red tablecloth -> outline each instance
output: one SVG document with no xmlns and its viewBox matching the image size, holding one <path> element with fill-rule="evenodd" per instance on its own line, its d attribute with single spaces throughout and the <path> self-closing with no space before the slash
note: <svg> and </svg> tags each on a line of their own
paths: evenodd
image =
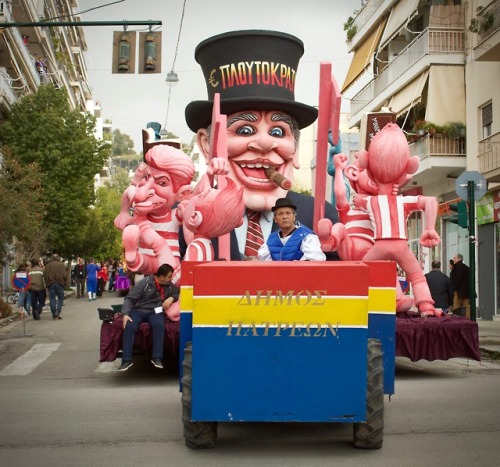
<svg viewBox="0 0 500 467">
<path fill-rule="evenodd" d="M 451 358 L 468 358 L 479 361 L 481 360 L 478 329 L 477 323 L 462 317 L 452 315 L 443 317 L 430 317 L 424 318 L 416 317 L 398 316 L 396 320 L 396 356 L 408 357 L 414 362 L 422 359 L 430 361 L 437 360 L 447 360 Z"/>
<path fill-rule="evenodd" d="M 123 331 L 121 314 L 116 312 L 114 322 L 102 322 L 100 337 L 100 362 L 114 361 L 122 347 L 122 339 Z M 172 357 L 177 359 L 179 354 L 179 346 L 180 322 L 174 322 L 165 320 L 165 331 L 164 344 L 165 352 L 164 357 Z M 134 348 L 146 352 L 152 348 L 152 339 L 150 326 L 146 323 L 141 323 L 135 337 Z"/>
</svg>

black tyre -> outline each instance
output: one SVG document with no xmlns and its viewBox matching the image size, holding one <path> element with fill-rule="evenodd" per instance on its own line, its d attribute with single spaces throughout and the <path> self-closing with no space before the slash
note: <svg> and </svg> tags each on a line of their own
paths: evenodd
<svg viewBox="0 0 500 467">
<path fill-rule="evenodd" d="M 7 296 L 7 303 L 12 305 L 17 303 L 17 295 L 13 294 Z"/>
<path fill-rule="evenodd" d="M 378 449 L 382 447 L 383 443 L 383 434 L 384 416 L 383 409 L 384 399 L 383 376 L 383 367 L 381 341 L 374 339 L 368 339 L 368 346 L 367 390 L 366 403 L 366 422 L 362 423 L 355 423 L 353 432 L 354 444 L 355 448 L 370 449 Z"/>
<path fill-rule="evenodd" d="M 191 421 L 192 380 L 192 345 L 190 341 L 186 346 L 184 353 L 182 385 L 182 418 L 184 429 L 185 446 L 194 449 L 199 449 L 214 448 L 217 437 L 217 422 L 195 422 Z"/>
</svg>

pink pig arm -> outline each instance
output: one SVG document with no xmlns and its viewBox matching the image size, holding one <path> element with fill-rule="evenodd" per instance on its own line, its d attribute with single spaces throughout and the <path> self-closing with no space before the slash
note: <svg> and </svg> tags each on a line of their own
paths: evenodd
<svg viewBox="0 0 500 467">
<path fill-rule="evenodd" d="M 440 238 L 438 234 L 435 229 L 435 224 L 437 216 L 438 205 L 437 201 L 435 197 L 420 196 L 418 202 L 419 207 L 424 211 L 425 219 L 425 225 L 426 227 L 420 238 L 420 242 L 423 246 L 430 247 L 437 246 L 440 242 Z"/>
<path fill-rule="evenodd" d="M 334 190 L 337 210 L 341 210 L 348 206 L 349 202 L 346 195 L 346 189 L 343 171 L 347 165 L 347 157 L 343 154 L 339 153 L 334 156 L 335 175 L 334 176 Z"/>
</svg>

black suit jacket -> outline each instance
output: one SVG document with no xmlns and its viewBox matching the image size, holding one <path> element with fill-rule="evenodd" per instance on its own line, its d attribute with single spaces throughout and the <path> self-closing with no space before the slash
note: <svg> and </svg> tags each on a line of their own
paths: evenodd
<svg viewBox="0 0 500 467">
<path fill-rule="evenodd" d="M 313 230 L 314 204 L 314 199 L 312 196 L 289 191 L 287 196 L 297 207 L 297 219 L 301 224 L 306 226 Z M 234 229 L 230 234 L 230 256 L 232 261 L 237 261 L 242 259 L 238 247 L 236 235 Z M 334 223 L 338 222 L 338 216 L 337 211 L 331 203 L 325 201 L 325 217 L 330 219 Z M 181 252 L 182 257 L 186 250 L 186 245 L 181 231 L 179 237 Z M 326 253 L 327 260 L 339 260 L 338 255 L 336 253 Z M 215 257 L 218 258 L 218 243 L 216 238 L 213 242 L 215 253 Z M 277 226 L 273 223 L 272 231 L 276 230 Z"/>
<path fill-rule="evenodd" d="M 437 308 L 445 309 L 452 305 L 453 301 L 453 289 L 451 281 L 449 277 L 440 271 L 436 270 L 433 270 L 425 275 L 432 298 L 435 302 L 434 306 Z"/>
</svg>

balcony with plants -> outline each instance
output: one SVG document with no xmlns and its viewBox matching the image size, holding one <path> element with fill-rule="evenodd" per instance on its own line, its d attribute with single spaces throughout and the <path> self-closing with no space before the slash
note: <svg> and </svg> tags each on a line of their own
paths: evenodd
<svg viewBox="0 0 500 467">
<path fill-rule="evenodd" d="M 419 155 L 421 159 L 433 156 L 449 156 L 466 157 L 466 128 L 464 124 L 460 122 L 449 122 L 443 125 L 439 125 L 434 123 L 423 120 L 417 120 L 414 124 L 411 132 L 406 133 L 412 155 Z"/>
<path fill-rule="evenodd" d="M 495 0 L 485 6 L 479 6 L 477 7 L 475 16 L 471 18 L 468 28 L 468 31 L 475 34 L 476 43 L 474 49 L 475 59 L 481 61 L 500 61 L 500 0 Z"/>
</svg>

